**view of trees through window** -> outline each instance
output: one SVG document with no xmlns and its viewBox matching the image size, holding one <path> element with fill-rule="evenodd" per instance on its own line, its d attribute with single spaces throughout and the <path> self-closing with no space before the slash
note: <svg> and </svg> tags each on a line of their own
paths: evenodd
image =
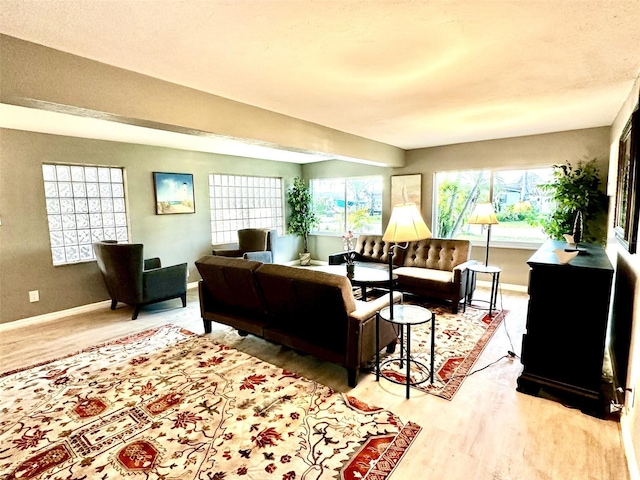
<svg viewBox="0 0 640 480">
<path fill-rule="evenodd" d="M 446 238 L 465 238 L 475 240 L 484 239 L 486 235 L 485 226 L 479 225 L 470 225 L 466 223 L 476 204 L 489 202 L 493 204 L 499 224 L 492 226 L 491 241 L 539 243 L 547 239 L 540 224 L 541 220 L 552 212 L 552 203 L 547 195 L 539 186 L 552 182 L 553 168 L 549 167 L 536 169 L 499 171 L 492 172 L 488 170 L 439 172 L 435 180 L 435 202 L 437 206 L 434 224 L 434 236 Z"/>
<path fill-rule="evenodd" d="M 333 234 L 342 234 L 349 230 L 359 233 L 381 234 L 382 230 L 382 176 L 369 177 L 340 178 L 328 179 L 311 179 L 310 184 L 313 200 L 313 207 L 321 222 L 314 233 Z"/>
</svg>

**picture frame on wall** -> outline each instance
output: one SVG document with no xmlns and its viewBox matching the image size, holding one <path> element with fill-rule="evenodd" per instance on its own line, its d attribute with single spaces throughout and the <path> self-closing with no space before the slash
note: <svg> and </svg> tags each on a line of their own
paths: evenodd
<svg viewBox="0 0 640 480">
<path fill-rule="evenodd" d="M 622 132 L 619 143 L 616 199 L 614 217 L 614 230 L 616 238 L 623 247 L 632 254 L 636 253 L 637 249 L 640 214 L 640 198 L 638 198 L 638 184 L 640 180 L 639 163 L 640 112 L 638 106 L 636 108 Z"/>
<path fill-rule="evenodd" d="M 415 203 L 419 211 L 421 211 L 421 174 L 412 174 L 408 175 L 399 175 L 391 176 L 391 208 L 397 204 L 408 203 Z"/>
<path fill-rule="evenodd" d="M 153 172 L 154 191 L 155 197 L 157 215 L 180 214 L 190 214 L 195 213 L 195 205 L 193 175 L 184 173 Z"/>
</svg>

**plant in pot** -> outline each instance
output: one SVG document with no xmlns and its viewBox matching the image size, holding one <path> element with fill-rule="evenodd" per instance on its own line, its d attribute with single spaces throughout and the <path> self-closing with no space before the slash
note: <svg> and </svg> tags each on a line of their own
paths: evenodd
<svg viewBox="0 0 640 480">
<path fill-rule="evenodd" d="M 287 227 L 287 233 L 301 236 L 303 240 L 303 251 L 300 255 L 300 265 L 310 265 L 310 254 L 308 248 L 308 236 L 311 230 L 319 224 L 318 218 L 312 207 L 312 202 L 311 193 L 307 185 L 300 177 L 295 177 L 292 188 L 287 192 L 287 200 L 291 208 L 291 212 Z"/>
<path fill-rule="evenodd" d="M 595 158 L 585 163 L 579 161 L 575 169 L 568 161 L 561 165 L 554 165 L 553 182 L 541 186 L 542 190 L 548 192 L 555 205 L 555 209 L 547 218 L 542 220 L 541 224 L 546 234 L 553 239 L 562 240 L 565 234 L 577 236 L 575 243 L 582 241 L 593 243 L 604 244 L 606 237 L 607 196 L 601 189 L 601 182 Z"/>
</svg>

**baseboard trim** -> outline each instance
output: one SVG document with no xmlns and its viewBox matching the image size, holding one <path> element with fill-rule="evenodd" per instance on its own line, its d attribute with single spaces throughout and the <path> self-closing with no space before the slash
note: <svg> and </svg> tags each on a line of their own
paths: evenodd
<svg viewBox="0 0 640 480">
<path fill-rule="evenodd" d="M 500 283 L 499 286 L 500 289 L 518 292 L 527 293 L 528 291 L 528 286 Z M 491 282 L 487 281 L 481 281 L 477 280 L 476 285 L 491 289 Z"/>
<path fill-rule="evenodd" d="M 101 309 L 106 307 L 110 307 L 111 299 L 103 301 L 71 308 L 65 310 L 57 311 L 4 323 L 0 324 L 0 332 L 15 328 L 27 327 L 33 325 L 56 320 L 68 316 L 90 312 Z M 187 284 L 187 290 L 199 287 L 198 286 L 198 282 L 192 282 Z"/>
<path fill-rule="evenodd" d="M 627 462 L 627 466 L 630 480 L 640 480 L 640 468 L 638 464 L 638 459 L 636 458 L 633 438 L 631 432 L 628 416 L 623 412 L 620 418 L 620 426 L 623 448 Z"/>
</svg>

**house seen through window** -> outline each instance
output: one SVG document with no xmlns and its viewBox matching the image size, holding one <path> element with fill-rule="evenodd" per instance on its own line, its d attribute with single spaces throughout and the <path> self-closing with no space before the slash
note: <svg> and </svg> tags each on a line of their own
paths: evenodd
<svg viewBox="0 0 640 480">
<path fill-rule="evenodd" d="M 335 178 L 329 179 L 311 179 L 310 186 L 312 195 L 313 207 L 319 218 L 319 225 L 313 233 L 332 234 L 342 234 L 349 230 L 358 233 L 382 234 L 382 177 L 378 176 L 372 177 Z"/>
<path fill-rule="evenodd" d="M 540 222 L 551 213 L 553 206 L 549 196 L 539 187 L 552 181 L 553 167 L 545 168 L 494 171 L 486 170 L 436 172 L 434 193 L 435 199 L 434 236 L 445 238 L 458 238 L 474 240 L 486 240 L 486 226 L 466 224 L 467 220 L 477 203 L 492 202 L 499 224 L 491 226 L 491 241 L 497 243 L 539 244 L 547 239 Z"/>
</svg>

